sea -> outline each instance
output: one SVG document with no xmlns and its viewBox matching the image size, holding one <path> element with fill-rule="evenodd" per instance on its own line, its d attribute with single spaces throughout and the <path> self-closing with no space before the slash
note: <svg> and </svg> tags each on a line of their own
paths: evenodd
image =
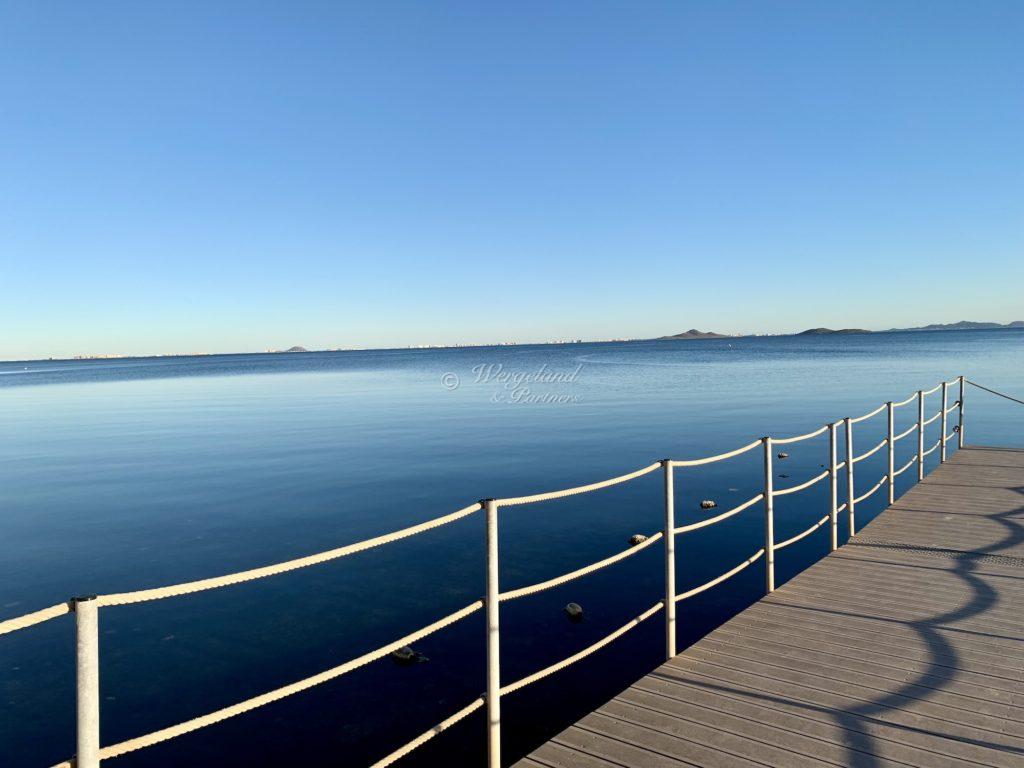
<svg viewBox="0 0 1024 768">
<path fill-rule="evenodd" d="M 690 459 L 731 450 L 759 438 L 801 434 L 962 375 L 993 389 L 1024 397 L 1024 329 L 719 339 L 0 363 L 0 621 L 80 595 L 122 592 L 226 574 L 320 552 L 444 515 L 484 498 L 516 497 L 601 481 L 665 459 Z M 329 669 L 422 627 L 485 594 L 485 519 L 478 513 L 426 533 L 306 569 L 188 596 L 100 610 L 101 738 L 104 746 L 164 728 Z M 485 616 L 478 612 L 414 644 L 419 662 L 405 665 L 387 657 L 319 686 L 212 726 L 109 761 L 116 766 L 368 766 L 474 700 L 485 688 Z M 609 489 L 499 510 L 501 589 L 506 590 L 552 578 L 628 548 L 630 536 L 660 531 L 664 517 L 664 479 L 660 470 Z M 547 591 L 501 604 L 501 676 L 509 683 L 572 655 L 631 620 L 663 597 L 663 551 L 660 543 L 613 566 Z M 51 765 L 71 757 L 75 748 L 74 621 L 66 616 L 0 638 L 0 753 L 7 768 Z M 664 616 L 657 614 L 604 649 L 501 700 L 505 762 L 523 755 L 664 661 Z M 723 523 L 677 537 L 678 591 L 700 584 L 744 561 L 763 544 L 764 508 L 756 505 Z M 694 522 L 748 499 L 763 489 L 763 454 L 756 450 L 725 462 L 674 471 L 677 524 Z M 679 648 L 683 648 L 764 594 L 763 560 L 679 606 Z M 968 385 L 964 429 L 968 444 L 1024 447 L 1024 407 Z M 401 766 L 479 766 L 486 746 L 482 709 L 418 749 Z M 775 501 L 775 536 L 782 541 L 828 512 L 827 481 Z M 777 489 L 818 475 L 828 460 L 827 435 L 786 447 L 772 468 Z M 828 526 L 777 554 L 775 579 L 781 584 L 828 552 Z M 885 437 L 882 414 L 853 428 L 857 454 Z M 886 472 L 885 450 L 857 465 L 858 494 Z M 858 528 L 885 506 L 885 488 L 857 507 Z M 917 418 L 916 401 L 895 411 L 899 432 Z M 896 446 L 900 466 L 917 450 L 913 435 Z M 583 621 L 569 621 L 564 608 L 573 601 L 583 608 Z M 897 495 L 913 483 L 912 470 L 897 478 Z M 927 415 L 939 410 L 938 392 L 926 399 Z M 926 445 L 938 439 L 938 422 L 927 427 Z"/>
</svg>

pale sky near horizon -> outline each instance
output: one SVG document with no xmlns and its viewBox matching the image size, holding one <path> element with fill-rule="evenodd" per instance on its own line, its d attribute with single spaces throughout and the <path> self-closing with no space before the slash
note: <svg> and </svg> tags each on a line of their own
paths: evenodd
<svg viewBox="0 0 1024 768">
<path fill-rule="evenodd" d="M 1024 2 L 758 2 L 573 3 L 299 2 L 1 3 L 0 13 L 0 360 L 95 354 L 250 351 L 299 345 L 312 348 L 657 336 L 697 328 L 729 333 L 798 331 L 813 326 L 882 328 L 966 320 L 1024 320 Z"/>
</svg>

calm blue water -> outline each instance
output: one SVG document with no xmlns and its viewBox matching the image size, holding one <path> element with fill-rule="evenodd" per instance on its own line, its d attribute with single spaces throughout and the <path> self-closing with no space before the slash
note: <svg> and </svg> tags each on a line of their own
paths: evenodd
<svg viewBox="0 0 1024 768">
<path fill-rule="evenodd" d="M 585 483 L 639 468 L 662 457 L 687 458 L 725 451 L 765 434 L 794 435 L 961 374 L 1011 393 L 1024 394 L 1024 332 L 1008 330 L 827 337 L 235 356 L 72 362 L 0 363 L 0 619 L 82 594 L 129 590 L 211 576 L 317 552 L 453 511 L 480 498 L 517 495 Z M 101 613 L 102 739 L 106 745 L 184 720 L 334 666 L 463 606 L 483 593 L 483 520 L 479 514 L 431 533 L 310 569 L 189 597 L 108 609 Z M 402 668 L 387 659 L 279 703 L 118 760 L 122 766 L 275 766 L 302 761 L 342 766 L 370 763 L 475 698 L 484 688 L 482 612 L 418 644 L 429 662 Z M 500 528 L 503 588 L 532 583 L 620 551 L 632 533 L 653 533 L 662 526 L 662 477 L 657 473 L 606 491 L 503 511 Z M 662 550 L 659 546 L 583 580 L 502 607 L 503 679 L 509 682 L 586 646 L 658 601 L 662 586 Z M 68 617 L 0 639 L 0 752 L 11 767 L 51 764 L 74 753 L 73 621 Z M 663 644 L 660 614 L 587 661 L 503 700 L 506 758 L 519 756 L 659 663 Z M 757 506 L 725 523 L 679 539 L 680 590 L 700 583 L 744 559 L 761 545 L 762 511 Z M 676 474 L 678 519 L 700 520 L 699 499 L 715 498 L 723 509 L 758 492 L 762 483 L 759 452 L 737 460 Z M 685 646 L 761 594 L 763 573 L 760 562 L 724 585 L 681 605 L 680 645 Z M 968 443 L 1024 446 L 1024 409 L 971 388 L 968 392 Z M 408 759 L 408 765 L 469 764 L 483 753 L 483 719 L 479 712 Z M 776 531 L 781 541 L 825 513 L 826 484 L 777 500 Z M 828 447 L 825 437 L 787 449 L 792 457 L 777 465 L 777 485 L 794 484 L 820 471 Z M 777 556 L 780 583 L 826 552 L 825 528 Z M 534 399 L 477 372 L 577 373 L 573 382 L 526 384 Z M 878 416 L 857 432 L 859 453 L 884 436 L 884 418 Z M 857 467 L 865 488 L 884 472 L 884 451 Z M 570 625 L 561 610 L 571 600 L 585 607 L 585 621 Z M 883 491 L 857 509 L 862 523 L 881 510 Z M 898 411 L 898 431 L 917 417 L 910 405 Z M 915 451 L 910 437 L 899 445 L 900 464 Z"/>
</svg>

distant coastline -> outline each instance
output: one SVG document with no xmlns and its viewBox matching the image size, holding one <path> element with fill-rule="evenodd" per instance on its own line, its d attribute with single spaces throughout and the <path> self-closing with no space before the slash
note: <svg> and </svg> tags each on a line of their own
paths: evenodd
<svg viewBox="0 0 1024 768">
<path fill-rule="evenodd" d="M 620 338 L 587 340 L 575 339 L 529 342 L 503 342 L 468 344 L 426 344 L 395 347 L 342 347 L 313 350 L 297 345 L 283 350 L 275 349 L 245 352 L 205 352 L 138 354 L 95 354 L 66 357 L 33 358 L 0 360 L 0 363 L 63 362 L 88 361 L 133 360 L 267 354 L 279 355 L 331 353 L 353 351 L 389 351 L 423 349 L 457 349 L 490 348 L 508 346 L 547 346 L 571 344 L 625 343 L 651 341 L 685 341 L 716 340 L 771 337 L 784 337 L 902 333 L 917 333 L 984 330 L 1024 330 L 1024 320 L 1017 320 L 1005 324 L 979 321 L 960 321 L 953 323 L 878 330 L 855 328 L 830 329 L 822 326 L 792 333 L 770 333 L 724 334 L 712 331 L 701 331 L 693 328 L 682 333 L 654 338 Z"/>
</svg>

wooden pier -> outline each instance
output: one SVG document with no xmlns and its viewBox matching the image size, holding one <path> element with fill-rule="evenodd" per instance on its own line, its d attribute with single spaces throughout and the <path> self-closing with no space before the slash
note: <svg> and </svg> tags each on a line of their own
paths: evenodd
<svg viewBox="0 0 1024 768">
<path fill-rule="evenodd" d="M 520 768 L 652 768 L 664 766 L 921 766 L 1024 767 L 1024 449 L 965 447 L 895 502 L 849 542 L 703 638 L 516 764 Z"/>
</svg>

